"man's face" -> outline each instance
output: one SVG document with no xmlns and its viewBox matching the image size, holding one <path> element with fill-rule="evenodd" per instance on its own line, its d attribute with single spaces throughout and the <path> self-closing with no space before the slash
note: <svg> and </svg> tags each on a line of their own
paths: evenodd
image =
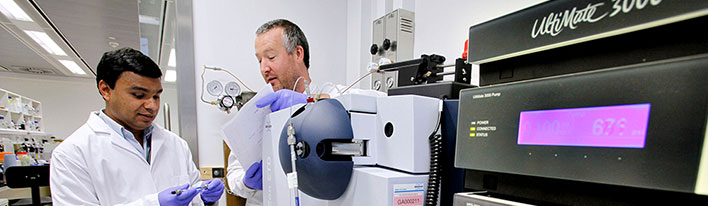
<svg viewBox="0 0 708 206">
<path fill-rule="evenodd" d="M 112 89 L 102 79 L 99 83 L 99 89 L 106 103 L 106 114 L 128 130 L 132 132 L 139 132 L 149 127 L 159 111 L 160 103 L 160 96 L 163 90 L 159 78 L 151 78 L 142 76 L 132 72 L 123 72 L 116 81 L 115 87 Z"/>
<path fill-rule="evenodd" d="M 288 89 L 292 89 L 297 78 L 301 76 L 298 71 L 297 64 L 300 60 L 298 56 L 301 52 L 300 45 L 296 50 L 291 53 L 288 53 L 283 43 L 282 36 L 283 28 L 278 27 L 270 30 L 257 36 L 255 43 L 256 56 L 260 64 L 260 71 L 266 83 L 271 84 L 274 91 L 276 91 L 284 88 Z"/>
</svg>

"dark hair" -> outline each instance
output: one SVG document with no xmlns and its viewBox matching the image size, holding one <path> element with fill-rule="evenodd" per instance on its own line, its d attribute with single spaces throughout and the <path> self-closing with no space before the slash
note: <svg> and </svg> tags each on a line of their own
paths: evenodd
<svg viewBox="0 0 708 206">
<path fill-rule="evenodd" d="M 288 53 L 292 53 L 297 46 L 302 46 L 304 51 L 304 63 L 307 69 L 309 66 L 309 46 L 306 38 L 303 32 L 297 25 L 290 21 L 285 19 L 278 19 L 267 22 L 257 29 L 256 34 L 257 35 L 267 32 L 274 28 L 283 28 L 282 39 L 285 47 Z"/>
<path fill-rule="evenodd" d="M 96 80 L 97 84 L 102 80 L 106 82 L 111 89 L 113 89 L 118 78 L 124 72 L 133 72 L 139 75 L 151 78 L 161 78 L 162 73 L 158 65 L 153 62 L 149 57 L 134 49 L 126 47 L 116 50 L 105 52 L 97 66 Z"/>
</svg>

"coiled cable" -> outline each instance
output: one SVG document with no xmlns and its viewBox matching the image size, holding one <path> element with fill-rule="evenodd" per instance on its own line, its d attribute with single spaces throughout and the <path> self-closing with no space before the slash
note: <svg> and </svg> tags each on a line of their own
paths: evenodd
<svg viewBox="0 0 708 206">
<path fill-rule="evenodd" d="M 428 187 L 426 192 L 425 203 L 426 206 L 436 206 L 440 192 L 441 178 L 442 167 L 441 165 L 442 145 L 442 136 L 437 133 L 440 127 L 442 116 L 442 105 L 445 98 L 441 98 L 438 117 L 436 126 L 434 130 L 429 137 L 430 151 L 430 168 L 428 182 Z"/>
<path fill-rule="evenodd" d="M 428 187 L 426 197 L 426 206 L 436 206 L 439 195 L 440 189 L 442 167 L 440 165 L 440 156 L 442 153 L 442 145 L 441 141 L 442 139 L 440 134 L 435 134 L 429 137 L 430 145 L 430 169 L 428 183 Z"/>
</svg>

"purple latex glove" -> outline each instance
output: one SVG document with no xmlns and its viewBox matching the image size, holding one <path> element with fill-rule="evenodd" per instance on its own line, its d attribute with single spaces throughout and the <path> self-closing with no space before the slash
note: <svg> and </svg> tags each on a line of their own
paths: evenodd
<svg viewBox="0 0 708 206">
<path fill-rule="evenodd" d="M 259 162 L 253 163 L 246 172 L 244 176 L 244 184 L 248 187 L 255 190 L 263 190 L 262 181 L 262 160 Z"/>
<path fill-rule="evenodd" d="M 307 97 L 305 94 L 297 92 L 287 89 L 281 89 L 264 97 L 257 101 L 256 106 L 260 108 L 270 105 L 271 111 L 274 112 L 290 107 L 290 106 L 307 102 Z"/>
<path fill-rule="evenodd" d="M 184 206 L 189 204 L 192 200 L 198 193 L 197 188 L 189 188 L 189 184 L 169 188 L 159 193 L 158 194 L 158 201 L 161 206 Z M 187 189 L 179 194 L 173 194 L 173 191 L 179 190 L 181 189 Z"/>
<path fill-rule="evenodd" d="M 201 199 L 206 203 L 213 203 L 218 201 L 222 195 L 222 194 L 224 190 L 224 186 L 221 180 L 219 179 L 211 179 L 213 180 L 206 181 L 202 183 L 202 186 L 207 185 L 207 189 L 203 189 L 201 192 Z"/>
</svg>

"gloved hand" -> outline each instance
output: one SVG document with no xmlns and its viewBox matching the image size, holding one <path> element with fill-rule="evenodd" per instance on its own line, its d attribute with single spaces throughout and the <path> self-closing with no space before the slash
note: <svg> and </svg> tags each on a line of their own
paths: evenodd
<svg viewBox="0 0 708 206">
<path fill-rule="evenodd" d="M 188 188 L 191 186 L 188 184 L 169 188 L 159 193 L 158 194 L 158 201 L 161 206 L 184 206 L 189 204 L 192 200 L 198 193 L 197 188 Z M 181 189 L 187 189 L 179 194 L 171 194 L 175 191 Z"/>
<path fill-rule="evenodd" d="M 221 197 L 224 190 L 224 186 L 221 180 L 219 179 L 211 179 L 213 180 L 206 181 L 202 183 L 202 186 L 207 185 L 207 188 L 202 190 L 201 193 L 201 199 L 206 203 L 210 203 L 217 202 L 220 198 Z"/>
<path fill-rule="evenodd" d="M 287 89 L 281 89 L 264 97 L 257 101 L 256 106 L 260 108 L 270 105 L 271 111 L 274 112 L 278 111 L 282 109 L 287 108 L 293 105 L 304 103 L 307 103 L 307 97 L 305 94 L 297 92 Z"/>
<path fill-rule="evenodd" d="M 253 163 L 246 172 L 243 180 L 245 185 L 250 188 L 256 190 L 263 190 L 262 181 L 262 160 L 259 162 Z"/>
</svg>

